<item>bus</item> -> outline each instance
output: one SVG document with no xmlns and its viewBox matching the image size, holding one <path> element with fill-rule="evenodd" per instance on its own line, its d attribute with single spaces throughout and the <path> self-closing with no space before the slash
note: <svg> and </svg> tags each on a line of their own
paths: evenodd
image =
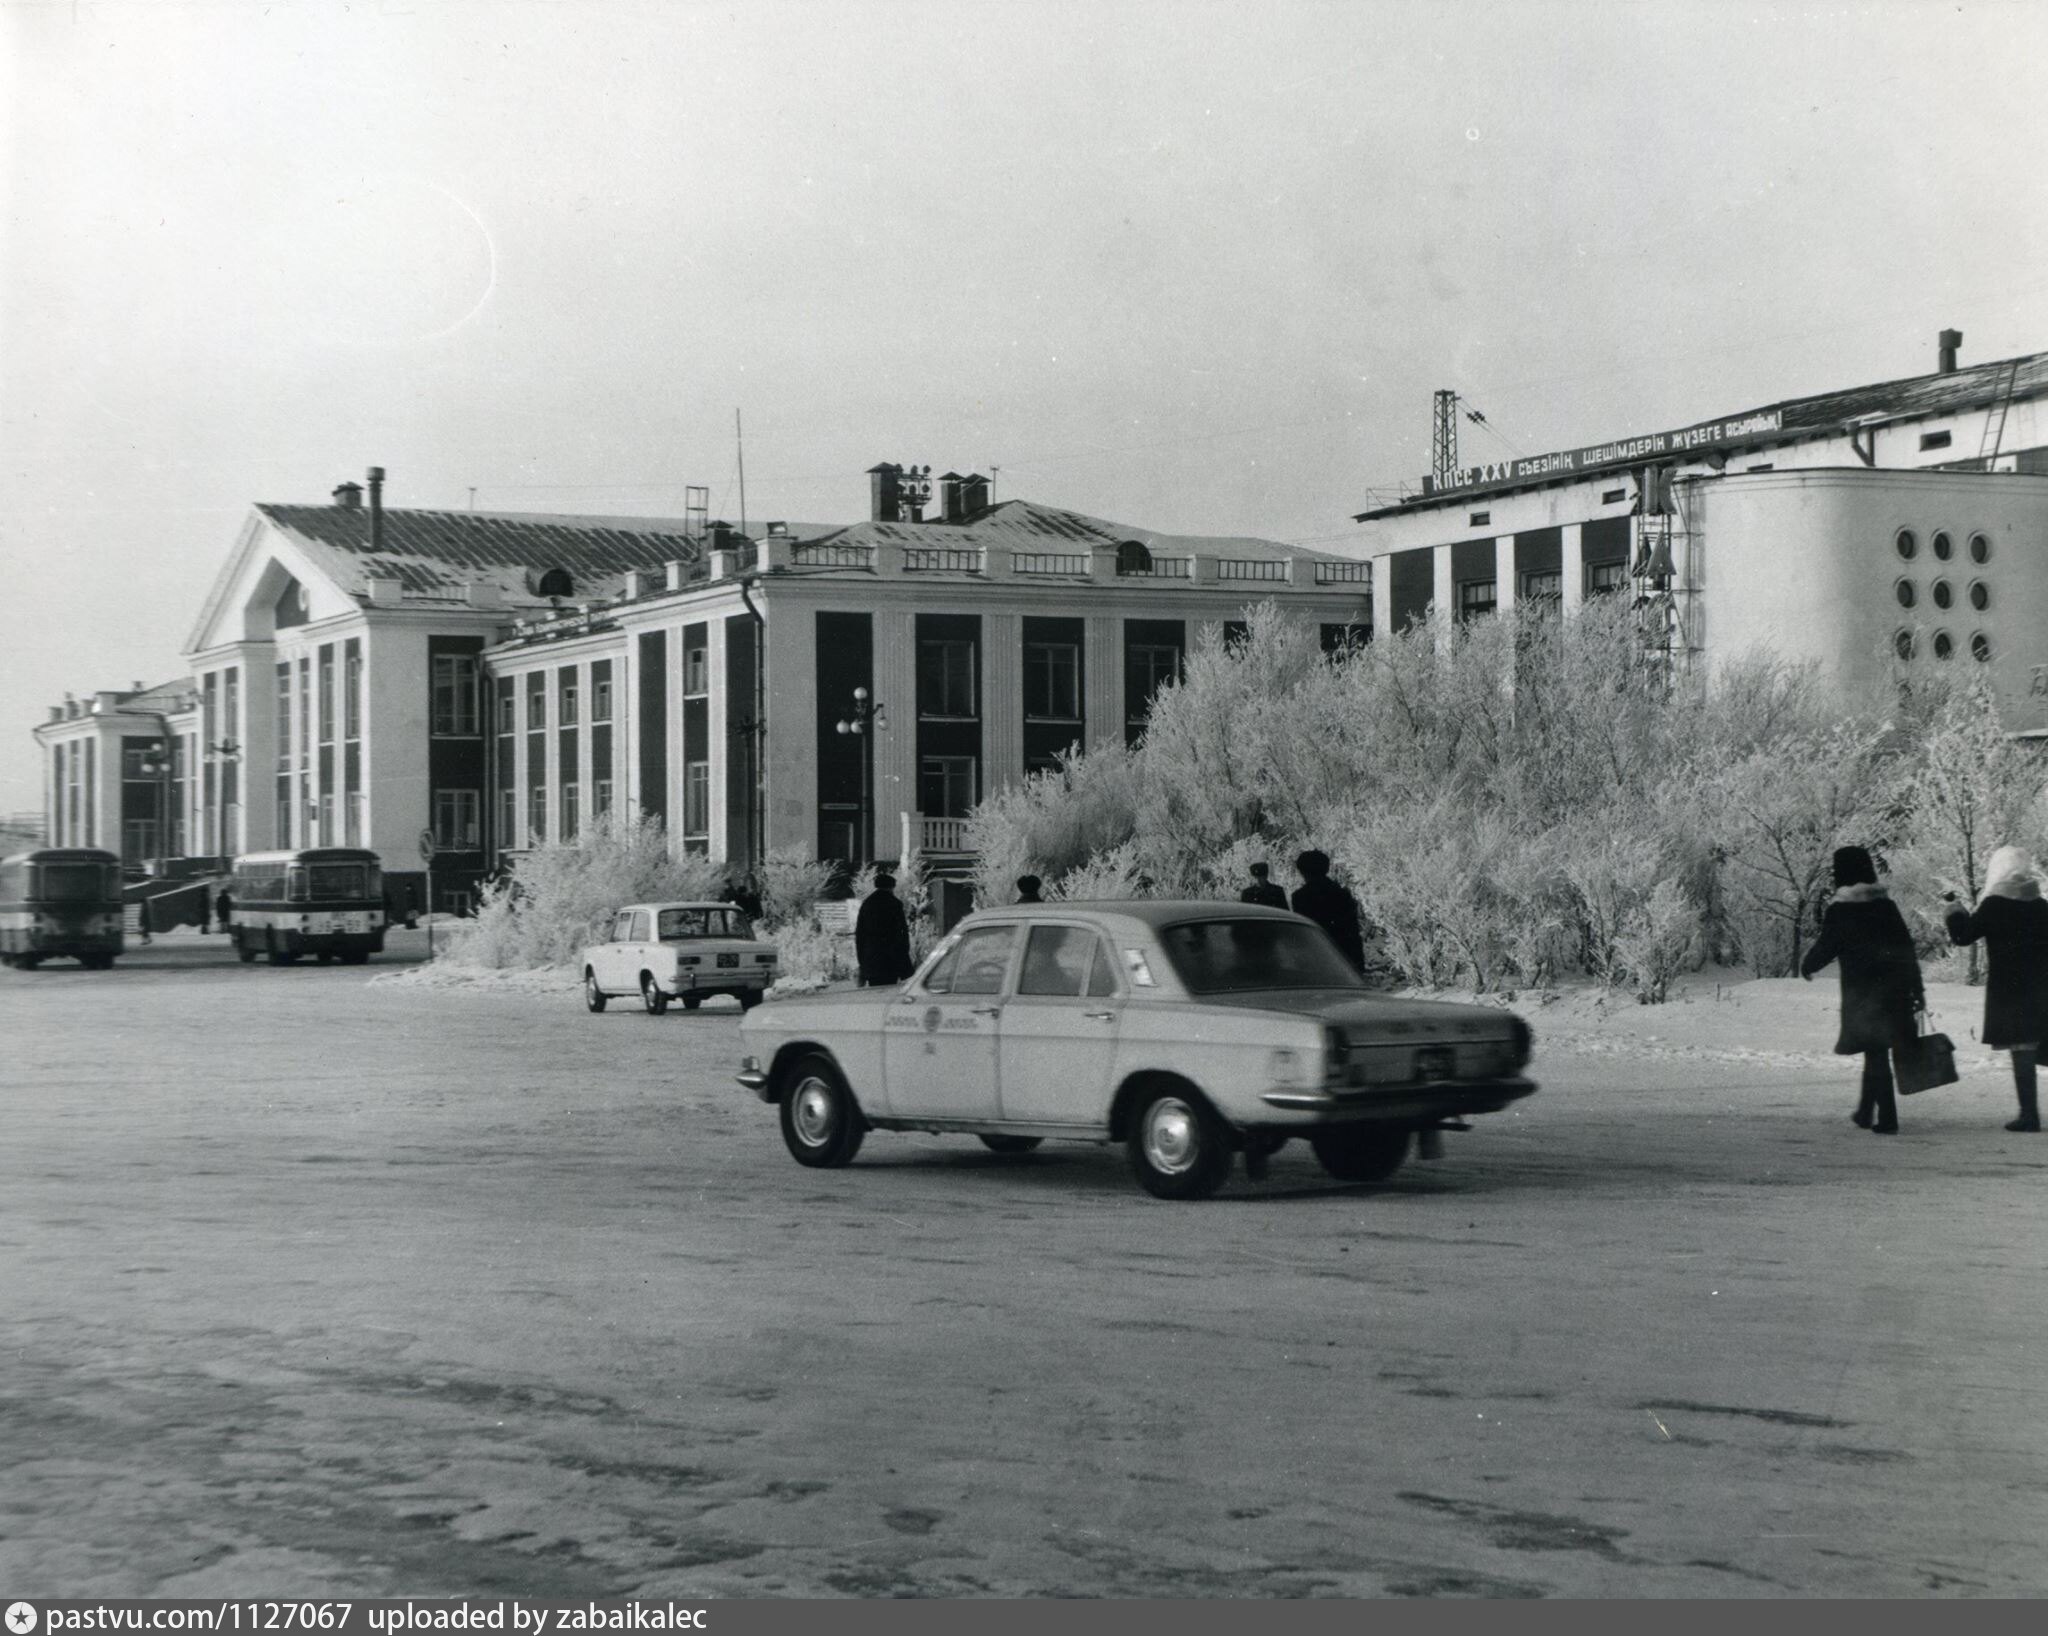
<svg viewBox="0 0 2048 1636">
<path fill-rule="evenodd" d="M 123 949 L 122 863 L 114 853 L 94 848 L 59 848 L 28 851 L 0 859 L 0 960 L 26 971 L 48 957 L 74 957 L 87 969 L 109 969 Z"/>
<path fill-rule="evenodd" d="M 366 849 L 336 847 L 253 853 L 236 859 L 229 884 L 231 936 L 240 961 L 251 964 L 262 953 L 271 965 L 285 965 L 311 953 L 323 964 L 335 959 L 358 965 L 383 948 L 386 920 L 379 855 Z"/>
</svg>

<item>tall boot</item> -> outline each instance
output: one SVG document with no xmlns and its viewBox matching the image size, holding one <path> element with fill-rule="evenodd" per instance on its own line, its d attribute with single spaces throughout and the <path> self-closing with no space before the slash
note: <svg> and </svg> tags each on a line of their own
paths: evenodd
<svg viewBox="0 0 2048 1636">
<path fill-rule="evenodd" d="M 1895 1134 L 1899 1128 L 1894 1084 L 1888 1052 L 1866 1053 L 1865 1095 L 1873 1103 L 1874 1121 L 1870 1127 L 1875 1134 Z"/>
<path fill-rule="evenodd" d="M 2019 1109 L 2019 1116 L 2006 1124 L 2005 1129 L 2014 1132 L 2038 1132 L 2041 1128 L 2037 1097 L 2037 1079 L 2035 1053 L 2030 1050 L 2015 1050 L 2013 1054 L 2013 1066 Z"/>
</svg>

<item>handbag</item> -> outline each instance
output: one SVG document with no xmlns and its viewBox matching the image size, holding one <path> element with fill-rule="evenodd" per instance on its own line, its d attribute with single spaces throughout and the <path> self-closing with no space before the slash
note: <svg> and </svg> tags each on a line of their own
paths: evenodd
<svg viewBox="0 0 2048 1636">
<path fill-rule="evenodd" d="M 1945 1033 L 1925 1031 L 1929 1019 L 1922 1013 L 1917 1020 L 1922 1031 L 1909 1043 L 1897 1046 L 1893 1051 L 1894 1076 L 1899 1094 L 1915 1094 L 1931 1088 L 1956 1082 L 1959 1078 L 1952 1041 Z"/>
</svg>

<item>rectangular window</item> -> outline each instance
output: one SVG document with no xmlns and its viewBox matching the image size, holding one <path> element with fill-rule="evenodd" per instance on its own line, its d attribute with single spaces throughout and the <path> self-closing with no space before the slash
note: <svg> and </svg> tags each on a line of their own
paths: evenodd
<svg viewBox="0 0 2048 1636">
<path fill-rule="evenodd" d="M 441 789 L 434 792 L 434 835 L 437 848 L 453 851 L 473 851 L 480 846 L 480 792 L 473 789 Z"/>
<path fill-rule="evenodd" d="M 599 778 L 594 781 L 594 796 L 593 815 L 601 818 L 612 810 L 613 800 L 613 781 L 609 778 Z"/>
<path fill-rule="evenodd" d="M 918 699 L 920 716 L 971 720 L 977 715 L 976 694 L 976 644 L 970 640 L 920 640 L 918 659 Z"/>
<path fill-rule="evenodd" d="M 693 761 L 685 763 L 684 796 L 684 834 L 689 837 L 708 836 L 710 804 L 709 769 L 707 761 Z"/>
<path fill-rule="evenodd" d="M 512 788 L 502 788 L 499 792 L 498 834 L 495 842 L 501 850 L 516 849 L 518 842 L 518 792 Z"/>
<path fill-rule="evenodd" d="M 276 764 L 280 771 L 290 768 L 292 751 L 291 668 L 289 661 L 276 665 L 275 733 L 277 744 Z M 280 847 L 287 844 L 282 830 L 278 839 Z"/>
<path fill-rule="evenodd" d="M 1521 576 L 1520 599 L 1525 602 L 1555 602 L 1562 599 L 1562 570 L 1541 570 L 1526 572 Z"/>
<path fill-rule="evenodd" d="M 1081 720 L 1080 684 L 1081 654 L 1078 645 L 1062 643 L 1026 643 L 1023 655 L 1025 710 L 1026 718 L 1067 722 Z"/>
<path fill-rule="evenodd" d="M 684 654 L 683 691 L 686 696 L 705 695 L 708 691 L 708 650 L 701 642 L 687 647 Z"/>
<path fill-rule="evenodd" d="M 1470 512 L 1468 519 L 1468 526 L 1477 527 L 1487 526 L 1490 522 L 1490 511 L 1486 510 Z"/>
<path fill-rule="evenodd" d="M 334 740 L 335 718 L 335 663 L 332 643 L 320 647 L 318 663 L 318 731 L 320 744 L 331 744 Z"/>
<path fill-rule="evenodd" d="M 592 723 L 608 723 L 613 719 L 612 684 L 609 672 L 610 668 L 607 661 L 601 674 L 593 666 L 592 707 Z"/>
<path fill-rule="evenodd" d="M 363 665 L 359 641 L 351 638 L 345 645 L 344 687 L 343 694 L 343 732 L 346 740 L 355 741 L 361 739 L 362 717 Z"/>
<path fill-rule="evenodd" d="M 928 756 L 922 758 L 920 777 L 920 810 L 925 817 L 963 818 L 969 816 L 977 801 L 976 777 L 977 763 L 973 756 Z"/>
<path fill-rule="evenodd" d="M 528 825 L 530 844 L 539 845 L 547 838 L 547 794 L 545 786 L 534 786 L 529 793 Z"/>
<path fill-rule="evenodd" d="M 345 815 L 346 831 L 344 844 L 354 846 L 362 845 L 365 832 L 366 799 L 362 791 L 350 791 L 345 799 Z"/>
<path fill-rule="evenodd" d="M 475 737 L 479 731 L 477 701 L 478 666 L 475 656 L 463 654 L 437 654 L 432 659 L 432 734 L 437 737 Z"/>
<path fill-rule="evenodd" d="M 319 845 L 334 845 L 338 839 L 336 828 L 335 800 L 332 792 L 323 792 L 318 800 Z"/>
<path fill-rule="evenodd" d="M 1611 594 L 1623 590 L 1627 582 L 1627 566 L 1625 561 L 1607 561 L 1588 564 L 1586 568 L 1586 590 L 1589 595 Z"/>
<path fill-rule="evenodd" d="M 561 839 L 566 842 L 575 840 L 580 830 L 580 785 L 575 782 L 567 782 L 561 788 Z"/>
<path fill-rule="evenodd" d="M 1181 661 L 1181 649 L 1176 646 L 1135 643 L 1126 648 L 1127 714 L 1131 722 L 1142 722 L 1147 718 L 1152 700 L 1161 687 L 1178 681 Z"/>
<path fill-rule="evenodd" d="M 1495 579 L 1460 582 L 1457 588 L 1458 615 L 1461 620 L 1469 620 L 1492 614 L 1497 607 L 1497 587 Z"/>
<path fill-rule="evenodd" d="M 580 709 L 580 691 L 576 669 L 564 668 L 558 674 L 558 726 L 571 727 L 578 724 Z"/>
<path fill-rule="evenodd" d="M 517 693 L 516 682 L 510 678 L 501 678 L 497 683 L 497 733 L 502 736 L 514 735 L 517 730 Z"/>
<path fill-rule="evenodd" d="M 1919 436 L 1919 447 L 1922 452 L 1948 448 L 1952 442 L 1952 433 L 1946 430 L 1926 433 Z"/>
<path fill-rule="evenodd" d="M 310 765 L 312 746 L 312 697 L 311 658 L 306 656 L 298 661 L 296 682 L 297 704 L 297 733 L 298 767 L 304 768 Z"/>
<path fill-rule="evenodd" d="M 529 732 L 543 730 L 546 725 L 546 678 L 544 673 L 536 671 L 527 675 L 527 712 L 526 727 Z"/>
</svg>

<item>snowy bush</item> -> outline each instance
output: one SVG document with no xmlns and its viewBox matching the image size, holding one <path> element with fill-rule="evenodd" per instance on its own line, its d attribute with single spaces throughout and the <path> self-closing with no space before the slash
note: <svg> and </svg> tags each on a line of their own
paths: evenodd
<svg viewBox="0 0 2048 1636">
<path fill-rule="evenodd" d="M 726 888 L 724 867 L 698 855 L 673 855 L 659 819 L 620 809 L 594 820 L 574 842 L 550 842 L 522 855 L 510 877 L 486 888 L 477 915 L 460 925 L 439 958 L 452 964 L 485 969 L 533 969 L 574 965 L 585 946 L 608 936 L 611 918 L 620 906 L 636 902 L 721 898 Z"/>
<path fill-rule="evenodd" d="M 778 929 L 809 918 L 818 901 L 831 888 L 837 869 L 830 861 L 813 862 L 788 851 L 771 852 L 758 872 L 763 910 L 762 925 Z"/>
</svg>

